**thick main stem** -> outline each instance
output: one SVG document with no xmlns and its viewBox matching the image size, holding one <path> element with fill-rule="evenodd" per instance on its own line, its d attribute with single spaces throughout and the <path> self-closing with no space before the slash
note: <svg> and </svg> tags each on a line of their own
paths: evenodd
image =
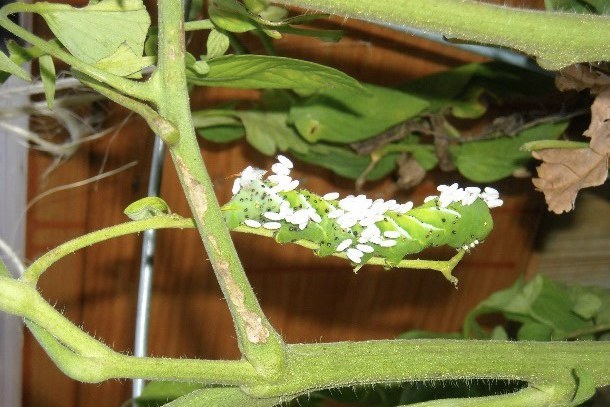
<svg viewBox="0 0 610 407">
<path fill-rule="evenodd" d="M 159 48 L 158 71 L 153 79 L 157 87 L 159 113 L 166 119 L 175 124 L 180 134 L 179 140 L 169 149 L 206 250 L 233 317 L 238 337 L 238 343 L 243 354 L 262 375 L 271 378 L 278 378 L 283 370 L 284 358 L 284 348 L 282 339 L 269 323 L 260 306 L 239 259 L 215 196 L 212 183 L 203 162 L 192 123 L 185 71 L 184 27 L 180 2 L 173 0 L 161 0 L 158 7 L 159 13 Z"/>
<path fill-rule="evenodd" d="M 607 60 L 609 56 L 607 41 L 610 36 L 610 17 L 592 15 L 565 13 L 555 13 L 504 7 L 472 0 L 275 0 L 275 2 L 333 13 L 342 16 L 367 20 L 408 26 L 442 33 L 445 37 L 474 42 L 507 47 L 521 51 L 537 58 L 539 64 L 546 69 L 558 69 L 574 63 Z"/>
</svg>

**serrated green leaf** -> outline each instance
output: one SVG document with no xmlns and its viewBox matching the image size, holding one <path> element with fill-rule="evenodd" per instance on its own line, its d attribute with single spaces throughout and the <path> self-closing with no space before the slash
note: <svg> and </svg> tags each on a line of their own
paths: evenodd
<svg viewBox="0 0 610 407">
<path fill-rule="evenodd" d="M 55 93 L 56 73 L 54 64 L 53 59 L 50 55 L 42 55 L 39 59 L 40 74 L 44 89 L 45 97 L 47 104 L 50 109 L 53 109 Z"/>
<path fill-rule="evenodd" d="M 187 72 L 187 78 L 190 83 L 201 86 L 215 86 L 237 88 L 260 89 L 290 89 L 299 88 L 315 90 L 320 89 L 332 89 L 337 90 L 346 88 L 358 93 L 363 89 L 356 80 L 335 69 L 305 61 L 281 57 L 254 55 L 228 55 L 209 60 L 210 72 L 206 75 L 196 75 L 191 72 Z"/>
<path fill-rule="evenodd" d="M 142 76 L 141 72 L 144 67 L 149 66 L 155 63 L 156 57 L 149 56 L 147 57 L 143 57 L 135 54 L 130 47 L 125 44 L 121 44 L 113 54 L 98 61 L 94 65 L 99 68 L 115 75 L 137 79 L 141 78 Z"/>
<path fill-rule="evenodd" d="M 215 29 L 212 29 L 209 34 L 207 40 L 207 49 L 206 59 L 210 59 L 219 57 L 225 54 L 228 49 L 230 45 L 229 37 L 225 34 Z"/>
<path fill-rule="evenodd" d="M 572 311 L 579 316 L 587 320 L 594 318 L 598 313 L 602 305 L 602 301 L 598 296 L 591 293 L 585 293 L 577 298 Z"/>
<path fill-rule="evenodd" d="M 492 140 L 474 141 L 452 146 L 450 150 L 454 163 L 462 175 L 471 180 L 482 183 L 491 182 L 510 176 L 514 171 L 527 163 L 532 158 L 528 152 L 521 151 L 520 147 L 525 143 L 538 140 L 559 138 L 567 126 L 567 122 L 552 124 L 548 123 L 533 127 L 523 131 L 514 137 L 502 137 Z"/>
<path fill-rule="evenodd" d="M 150 19 L 142 0 L 103 0 L 98 3 L 79 8 L 72 7 L 68 5 L 47 3 L 36 3 L 32 5 L 34 11 L 43 17 L 54 34 L 65 47 L 76 57 L 88 63 L 95 63 L 114 54 L 123 43 L 137 56 L 142 56 L 145 39 L 150 23 Z"/>
<path fill-rule="evenodd" d="M 325 141 L 336 143 L 351 143 L 372 137 L 395 125 L 415 116 L 427 107 L 428 102 L 403 92 L 388 88 L 364 84 L 366 92 L 356 93 L 346 89 L 323 90 L 320 94 L 315 95 L 298 104 L 294 105 L 290 111 L 290 118 L 301 135 L 310 142 Z"/>
<path fill-rule="evenodd" d="M 0 70 L 16 76 L 22 79 L 27 81 L 31 81 L 31 77 L 29 73 L 22 68 L 22 67 L 11 60 L 7 55 L 0 51 Z"/>
<path fill-rule="evenodd" d="M 152 407 L 161 406 L 169 402 L 192 392 L 203 388 L 202 384 L 181 382 L 169 382 L 153 381 L 146 385 L 141 395 L 135 399 L 136 403 L 139 407 Z"/>
<path fill-rule="evenodd" d="M 257 29 L 258 27 L 256 23 L 252 20 L 252 16 L 242 4 L 233 0 L 214 0 L 210 2 L 208 9 L 209 16 L 212 22 L 218 27 L 230 32 L 241 33 Z"/>
</svg>

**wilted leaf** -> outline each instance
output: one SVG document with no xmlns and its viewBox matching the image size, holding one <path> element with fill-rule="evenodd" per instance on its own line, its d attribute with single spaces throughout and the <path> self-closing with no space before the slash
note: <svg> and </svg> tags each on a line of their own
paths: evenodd
<svg viewBox="0 0 610 407">
<path fill-rule="evenodd" d="M 599 94 L 593 104 L 591 110 L 592 115 L 590 127 L 584 134 L 591 138 L 590 147 L 581 149 L 550 149 L 531 152 L 534 157 L 544 162 L 537 168 L 539 178 L 533 179 L 534 185 L 545 194 L 545 199 L 550 210 L 558 214 L 573 209 L 575 200 L 580 189 L 603 184 L 606 180 L 608 175 L 608 156 L 610 152 L 610 87 Z"/>
<path fill-rule="evenodd" d="M 573 90 L 580 91 L 586 89 L 591 89 L 591 92 L 595 94 L 610 86 L 610 76 L 590 65 L 581 63 L 568 66 L 560 70 L 556 76 L 555 83 L 558 89 L 562 91 Z"/>
<path fill-rule="evenodd" d="M 402 189 L 408 190 L 409 189 L 420 184 L 426 175 L 426 171 L 412 155 L 403 154 L 398 160 L 398 179 L 396 182 L 396 186 Z"/>
</svg>

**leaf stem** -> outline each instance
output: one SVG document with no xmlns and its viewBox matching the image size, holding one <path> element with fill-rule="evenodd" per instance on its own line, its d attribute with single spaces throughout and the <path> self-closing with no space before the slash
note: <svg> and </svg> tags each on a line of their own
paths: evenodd
<svg viewBox="0 0 610 407">
<path fill-rule="evenodd" d="M 150 229 L 175 228 L 190 228 L 195 227 L 192 219 L 183 218 L 176 215 L 161 215 L 146 219 L 128 222 L 98 230 L 76 238 L 66 242 L 42 255 L 28 267 L 21 278 L 22 281 L 32 285 L 35 285 L 42 274 L 54 263 L 60 259 L 78 250 L 109 239 L 129 234 L 138 233 Z"/>
<path fill-rule="evenodd" d="M 346 17 L 351 17 L 370 21 L 410 26 L 421 29 L 439 32 L 448 38 L 512 48 L 535 57 L 543 68 L 554 70 L 579 62 L 605 61 L 608 57 L 607 39 L 610 35 L 610 17 L 587 14 L 565 13 L 520 9 L 495 5 L 473 0 L 428 0 L 424 1 L 396 0 L 276 0 L 276 2 L 300 7 L 311 10 L 320 10 Z"/>
</svg>

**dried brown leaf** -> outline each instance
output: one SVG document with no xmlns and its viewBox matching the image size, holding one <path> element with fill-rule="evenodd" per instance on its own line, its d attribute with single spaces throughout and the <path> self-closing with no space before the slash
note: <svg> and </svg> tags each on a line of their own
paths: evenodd
<svg viewBox="0 0 610 407">
<path fill-rule="evenodd" d="M 591 138 L 590 147 L 582 149 L 550 149 L 533 152 L 532 155 L 544 163 L 537 168 L 539 178 L 533 179 L 534 185 L 545 194 L 545 198 L 550 210 L 558 214 L 573 209 L 576 197 L 580 189 L 603 184 L 606 180 L 608 175 L 608 159 L 610 152 L 610 86 L 605 89 L 601 89 L 591 108 L 592 117 L 590 126 L 584 135 Z"/>
<path fill-rule="evenodd" d="M 589 64 L 584 64 L 579 64 L 571 65 L 559 71 L 555 81 L 556 86 L 560 91 L 575 90 L 580 91 L 586 89 L 590 89 L 593 94 L 599 93 L 610 86 L 610 76 Z"/>
</svg>

